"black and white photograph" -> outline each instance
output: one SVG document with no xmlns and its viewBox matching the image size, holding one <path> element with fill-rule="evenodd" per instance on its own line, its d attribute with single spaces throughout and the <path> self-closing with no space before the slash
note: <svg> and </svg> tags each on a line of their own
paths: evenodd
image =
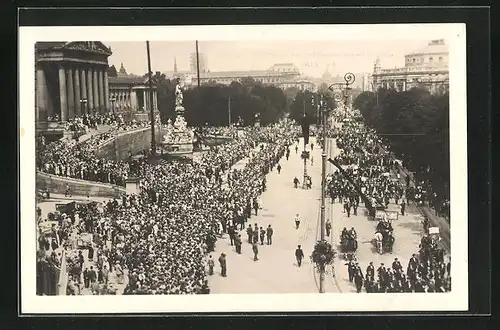
<svg viewBox="0 0 500 330">
<path fill-rule="evenodd" d="M 23 311 L 35 313 L 86 313 L 168 312 L 466 310 L 468 305 L 467 236 L 467 147 L 465 83 L 465 24 L 410 24 L 360 25 L 97 27 L 20 27 L 20 99 L 21 207 L 21 286 Z"/>
</svg>

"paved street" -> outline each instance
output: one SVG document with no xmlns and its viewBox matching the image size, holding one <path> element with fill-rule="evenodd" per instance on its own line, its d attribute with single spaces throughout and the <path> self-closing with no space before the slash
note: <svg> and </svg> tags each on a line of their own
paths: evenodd
<svg viewBox="0 0 500 330">
<path fill-rule="evenodd" d="M 259 245 L 259 261 L 253 261 L 253 253 L 250 245 L 246 242 L 247 236 L 245 230 L 240 232 L 244 242 L 241 255 L 237 255 L 230 243 L 227 235 L 218 240 L 215 252 L 211 254 L 215 260 L 216 268 L 215 274 L 209 277 L 209 285 L 212 293 L 313 293 L 318 292 L 319 275 L 315 272 L 309 258 L 315 242 L 319 239 L 321 160 L 321 151 L 316 143 L 311 155 L 314 161 L 312 165 L 310 159 L 307 163 L 308 174 L 312 177 L 313 185 L 312 190 L 295 189 L 292 182 L 295 175 L 302 183 L 303 175 L 303 160 L 299 158 L 303 143 L 301 139 L 298 153 L 295 153 L 295 146 L 291 146 L 290 160 L 283 158 L 280 162 L 282 167 L 281 174 L 277 174 L 276 167 L 268 176 L 268 189 L 261 196 L 262 207 L 257 216 L 253 215 L 248 223 L 265 228 L 270 224 L 274 230 L 273 245 Z M 367 219 L 365 209 L 360 205 L 357 216 L 344 214 L 341 203 L 332 204 L 327 197 L 326 206 L 326 217 L 331 220 L 333 227 L 329 239 L 334 247 L 339 250 L 339 235 L 343 227 L 349 228 L 354 227 L 358 234 L 358 245 L 357 257 L 364 272 L 370 260 L 377 268 L 381 262 L 390 265 L 396 256 L 405 267 L 412 254 L 417 252 L 422 230 L 421 217 L 418 213 L 408 213 L 393 223 L 396 240 L 393 253 L 381 255 L 377 253 L 371 243 L 376 223 Z M 325 292 L 355 292 L 355 286 L 348 281 L 347 267 L 339 251 L 335 264 L 336 282 L 330 270 L 325 277 Z M 63 196 L 53 196 L 53 201 L 39 203 L 43 214 L 54 209 L 55 203 L 65 203 L 74 200 Z M 227 254 L 228 277 L 221 277 L 217 260 L 222 251 Z M 295 260 L 294 252 L 298 244 L 302 245 L 305 256 L 302 267 L 298 267 Z M 327 141 L 327 157 L 334 158 L 339 152 L 333 139 Z M 296 212 L 300 214 L 302 221 L 299 229 L 295 230 L 294 219 Z M 87 251 L 84 251 L 86 268 L 95 264 L 86 258 Z M 247 162 L 245 158 L 233 167 L 240 168 Z M 396 204 L 390 204 L 389 210 L 400 210 Z M 123 291 L 124 285 L 116 285 L 119 295 Z M 327 163 L 328 174 L 335 169 L 331 164 Z M 89 289 L 84 289 L 82 294 L 90 294 Z M 113 273 L 110 280 L 116 283 Z"/>
<path fill-rule="evenodd" d="M 313 186 L 312 190 L 294 189 L 292 182 L 295 175 L 302 182 L 303 170 L 303 162 L 300 158 L 300 147 L 297 155 L 292 145 L 290 159 L 283 158 L 281 162 L 282 168 L 281 175 L 275 169 L 268 177 L 268 190 L 262 194 L 262 208 L 257 216 L 252 216 L 250 223 L 265 227 L 270 224 L 274 229 L 273 246 L 259 245 L 259 261 L 253 261 L 253 253 L 250 246 L 246 241 L 246 231 L 240 231 L 243 239 L 242 255 L 236 254 L 227 237 L 218 241 L 216 249 L 212 255 L 216 262 L 216 273 L 208 279 L 212 293 L 313 293 L 318 291 L 317 283 L 320 277 L 314 271 L 309 259 L 315 242 L 319 237 L 321 158 L 321 149 L 315 148 L 312 152 L 314 166 L 308 160 L 308 173 L 312 176 Z M 382 262 L 389 267 L 396 256 L 405 267 L 412 254 L 417 252 L 422 230 L 420 214 L 410 213 L 400 216 L 393 224 L 396 241 L 393 252 L 381 255 L 376 252 L 371 242 L 375 230 L 376 222 L 368 220 L 365 214 L 365 209 L 360 205 L 357 216 L 344 214 L 341 203 L 331 204 L 327 198 L 326 209 L 326 217 L 332 221 L 333 229 L 329 239 L 335 248 L 339 249 L 339 236 L 343 227 L 350 228 L 354 226 L 358 234 L 358 246 L 357 257 L 364 272 L 369 262 L 373 261 L 376 268 Z M 335 263 L 336 283 L 330 271 L 325 277 L 325 292 L 355 292 L 355 286 L 349 283 L 347 268 L 340 252 Z M 219 275 L 220 270 L 217 259 L 221 252 L 227 253 L 228 277 L 224 278 Z M 301 244 L 306 258 L 301 268 L 297 267 L 294 256 L 294 251 L 297 244 Z M 327 142 L 328 157 L 334 158 L 339 152 L 334 141 Z M 298 212 L 303 220 L 299 230 L 294 229 L 293 218 Z M 391 203 L 388 210 L 399 211 L 399 206 Z M 327 170 L 332 171 L 333 167 L 327 164 Z"/>
<path fill-rule="evenodd" d="M 301 140 L 298 154 L 295 153 L 295 146 L 291 147 L 290 159 L 287 161 L 285 157 L 280 161 L 282 167 L 281 174 L 277 173 L 276 169 L 266 177 L 268 189 L 262 194 L 262 208 L 257 216 L 252 216 L 249 223 L 256 224 L 265 228 L 270 224 L 274 230 L 273 245 L 259 245 L 259 261 L 253 261 L 253 253 L 247 241 L 246 231 L 240 231 L 243 239 L 242 254 L 238 255 L 230 244 L 227 234 L 224 239 L 218 241 L 215 251 L 212 255 L 216 262 L 216 273 L 209 277 L 209 285 L 212 293 L 312 293 L 318 291 L 314 279 L 319 277 L 313 273 L 313 267 L 309 260 L 316 238 L 320 236 L 318 232 L 320 197 L 321 161 L 321 150 L 316 147 L 312 152 L 314 162 L 312 166 L 308 160 L 308 172 L 312 179 L 313 186 L 311 190 L 296 189 L 292 186 L 295 175 L 302 183 L 303 173 L 303 162 L 300 156 L 303 144 Z M 226 253 L 227 257 L 228 276 L 224 278 L 219 275 L 220 269 L 217 260 L 221 252 Z M 305 257 L 301 268 L 297 267 L 294 252 L 298 244 L 302 245 Z M 300 214 L 302 221 L 298 230 L 295 229 L 294 219 L 296 212 Z"/>
</svg>

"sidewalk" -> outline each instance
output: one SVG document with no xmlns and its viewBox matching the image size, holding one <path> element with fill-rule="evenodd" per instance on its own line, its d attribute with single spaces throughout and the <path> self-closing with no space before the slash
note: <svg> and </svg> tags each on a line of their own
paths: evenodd
<svg viewBox="0 0 500 330">
<path fill-rule="evenodd" d="M 321 166 L 321 149 L 315 148 L 312 152 L 316 160 L 312 166 L 309 160 L 307 164 L 309 174 L 312 178 L 313 185 L 311 191 L 293 187 L 293 179 L 296 175 L 302 182 L 303 170 L 303 163 L 299 152 L 295 154 L 293 145 L 288 162 L 284 156 L 280 161 L 282 168 L 280 175 L 275 169 L 267 175 L 267 189 L 261 196 L 262 208 L 257 215 L 253 214 L 244 227 L 256 224 L 260 227 L 267 228 L 270 224 L 274 231 L 272 245 L 258 243 L 258 260 L 253 262 L 253 254 L 251 245 L 247 241 L 246 230 L 239 231 L 243 241 L 242 254 L 237 254 L 234 247 L 230 245 L 227 234 L 217 241 L 215 251 L 211 253 L 215 263 L 214 275 L 208 277 L 211 293 L 233 294 L 238 293 L 314 293 L 318 292 L 317 282 L 319 278 L 309 258 L 315 242 L 319 237 L 318 227 L 319 221 Z M 220 277 L 220 269 L 217 259 L 223 251 L 227 256 L 227 277 Z M 294 254 L 298 244 L 300 244 L 305 255 L 301 268 L 297 265 Z M 299 230 L 295 228 L 294 218 L 298 212 L 301 219 Z M 335 288 L 329 287 L 328 292 L 334 292 Z"/>
<path fill-rule="evenodd" d="M 451 252 L 450 229 L 450 223 L 444 218 L 436 215 L 435 211 L 426 204 L 422 206 L 418 206 L 415 204 L 411 204 L 407 205 L 408 210 L 409 209 L 415 210 L 421 214 L 431 222 L 431 226 L 438 227 L 440 231 L 440 236 L 442 240 L 440 244 L 447 252 Z M 400 179 L 403 184 L 406 184 L 406 177 L 409 176 L 410 178 L 410 186 L 415 187 L 415 182 L 412 175 L 404 169 L 398 166 L 399 173 L 400 175 Z"/>
</svg>

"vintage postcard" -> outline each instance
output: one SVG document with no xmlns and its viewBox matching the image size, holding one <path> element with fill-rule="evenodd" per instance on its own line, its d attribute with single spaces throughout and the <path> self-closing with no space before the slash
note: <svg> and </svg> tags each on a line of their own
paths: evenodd
<svg viewBox="0 0 500 330">
<path fill-rule="evenodd" d="M 19 32 L 21 204 L 21 313 L 190 313 L 352 311 L 451 311 L 468 309 L 466 70 L 465 24 L 391 24 L 387 25 L 297 25 L 121 27 L 21 27 Z"/>
</svg>

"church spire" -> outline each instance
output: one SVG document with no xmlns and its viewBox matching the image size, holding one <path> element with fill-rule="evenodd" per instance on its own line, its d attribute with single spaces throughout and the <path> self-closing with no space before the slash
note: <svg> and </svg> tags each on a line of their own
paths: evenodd
<svg viewBox="0 0 500 330">
<path fill-rule="evenodd" d="M 174 73 L 177 73 L 178 70 L 176 61 L 176 57 L 174 57 Z"/>
<path fill-rule="evenodd" d="M 124 67 L 123 63 L 122 61 L 121 66 L 119 72 L 121 74 L 127 75 L 127 73 Z"/>
</svg>

